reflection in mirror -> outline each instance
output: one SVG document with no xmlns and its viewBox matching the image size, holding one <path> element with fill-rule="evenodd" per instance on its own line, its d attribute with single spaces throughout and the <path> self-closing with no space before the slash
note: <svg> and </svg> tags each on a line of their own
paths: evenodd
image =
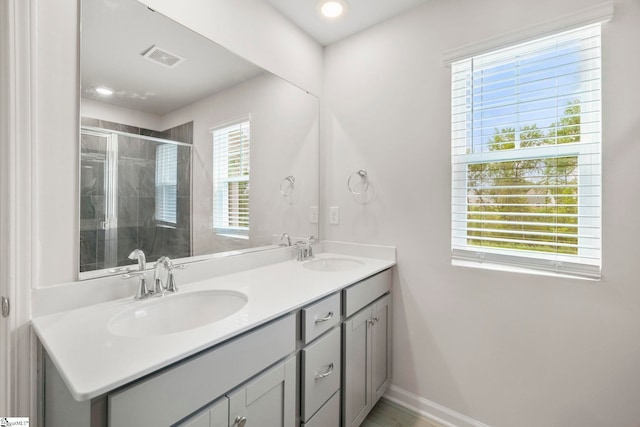
<svg viewBox="0 0 640 427">
<path fill-rule="evenodd" d="M 317 223 L 310 223 L 309 210 L 318 205 L 318 99 L 291 84 L 234 55 L 211 41 L 185 28 L 134 0 L 82 0 L 81 62 L 80 215 L 80 279 L 116 273 L 131 262 L 127 256 L 135 248 L 143 249 L 149 262 L 165 256 L 186 261 L 223 253 L 273 248 L 282 232 L 297 237 L 318 236 Z M 282 177 L 295 177 L 295 186 L 286 189 L 287 197 L 282 196 Z"/>
<path fill-rule="evenodd" d="M 129 264 L 128 255 L 131 247 L 143 250 L 149 259 L 154 260 L 167 253 L 179 258 L 190 256 L 191 162 L 191 145 L 173 140 L 156 138 L 128 132 L 112 130 L 116 125 L 92 120 L 97 127 L 86 126 L 91 120 L 84 119 L 84 124 L 81 131 L 80 214 L 80 271 L 92 271 Z M 192 127 L 190 123 L 181 127 L 188 130 Z"/>
</svg>

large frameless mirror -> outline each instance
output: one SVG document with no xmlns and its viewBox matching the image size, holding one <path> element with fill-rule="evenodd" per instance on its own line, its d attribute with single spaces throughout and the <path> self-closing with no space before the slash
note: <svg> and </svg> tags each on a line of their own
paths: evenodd
<svg viewBox="0 0 640 427">
<path fill-rule="evenodd" d="M 303 237 L 318 234 L 317 223 L 310 222 L 310 209 L 318 207 L 318 127 L 319 103 L 316 97 L 246 61 L 211 41 L 152 10 L 136 0 L 83 0 L 81 42 L 80 172 L 79 277 L 83 279 L 118 273 L 132 263 L 128 256 L 133 249 L 143 249 L 149 262 L 165 256 L 184 261 L 201 259 L 216 254 L 233 254 L 245 251 L 274 248 L 281 233 Z"/>
</svg>

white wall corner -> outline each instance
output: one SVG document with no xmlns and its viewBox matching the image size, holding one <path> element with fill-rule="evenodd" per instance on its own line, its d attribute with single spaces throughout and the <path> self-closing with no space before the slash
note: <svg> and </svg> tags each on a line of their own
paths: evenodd
<svg viewBox="0 0 640 427">
<path fill-rule="evenodd" d="M 453 410 L 403 389 L 392 384 L 383 397 L 390 401 L 406 408 L 424 417 L 429 420 L 439 423 L 447 427 L 490 427 L 490 426 Z"/>
</svg>

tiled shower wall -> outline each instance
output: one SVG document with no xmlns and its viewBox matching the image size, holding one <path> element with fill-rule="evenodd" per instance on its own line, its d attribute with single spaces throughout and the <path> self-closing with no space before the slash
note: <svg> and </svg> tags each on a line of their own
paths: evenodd
<svg viewBox="0 0 640 427">
<path fill-rule="evenodd" d="M 115 267 L 106 263 L 109 251 L 115 256 L 115 264 L 119 266 L 132 264 L 127 255 L 135 248 L 143 250 L 150 262 L 164 255 L 176 258 L 191 256 L 191 151 L 189 147 L 178 146 L 177 224 L 168 226 L 155 220 L 156 187 L 155 183 L 156 155 L 157 143 L 122 135 L 118 136 L 118 184 L 117 203 L 118 229 L 110 232 L 101 227 L 101 221 L 104 217 L 105 201 L 103 171 L 101 176 L 99 162 L 94 162 L 92 168 L 81 168 L 81 193 L 80 272 Z M 193 126 L 191 122 L 160 132 L 95 119 L 83 118 L 82 125 L 165 139 L 192 144 L 193 136 Z M 99 150 L 94 141 L 82 140 L 83 150 L 87 148 Z M 117 236 L 117 245 L 110 250 L 109 236 Z"/>
</svg>

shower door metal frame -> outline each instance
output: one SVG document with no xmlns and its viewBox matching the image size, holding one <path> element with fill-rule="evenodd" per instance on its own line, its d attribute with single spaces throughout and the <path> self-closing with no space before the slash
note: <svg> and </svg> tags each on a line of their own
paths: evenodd
<svg viewBox="0 0 640 427">
<path fill-rule="evenodd" d="M 105 209 L 105 216 L 99 227 L 104 230 L 105 235 L 104 242 L 104 265 L 108 268 L 117 267 L 117 248 L 118 238 L 117 234 L 118 222 L 118 134 L 114 132 L 97 130 L 86 127 L 81 127 L 81 135 L 89 135 L 106 139 L 104 179 Z"/>
</svg>

